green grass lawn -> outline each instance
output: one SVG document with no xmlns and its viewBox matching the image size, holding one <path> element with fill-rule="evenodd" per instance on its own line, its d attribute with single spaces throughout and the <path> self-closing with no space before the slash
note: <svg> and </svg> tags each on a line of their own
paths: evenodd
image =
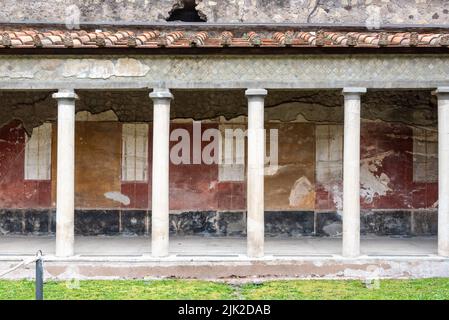
<svg viewBox="0 0 449 320">
<path fill-rule="evenodd" d="M 86 300 L 105 299 L 109 300 L 122 299 L 228 299 L 323 299 L 327 300 L 344 299 L 417 299 L 421 300 L 438 299 L 449 299 L 449 279 L 420 279 L 418 280 L 380 280 L 377 286 L 367 287 L 362 281 L 304 280 L 276 281 L 269 281 L 257 284 L 249 284 L 233 285 L 225 283 L 194 280 L 154 280 L 112 281 L 46 282 L 44 286 L 44 299 L 82 299 Z M 0 300 L 18 300 L 34 298 L 34 281 L 0 281 Z"/>
</svg>

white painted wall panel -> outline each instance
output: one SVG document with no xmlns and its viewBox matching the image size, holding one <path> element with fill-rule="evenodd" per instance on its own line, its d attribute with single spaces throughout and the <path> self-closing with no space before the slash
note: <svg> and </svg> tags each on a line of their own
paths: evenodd
<svg viewBox="0 0 449 320">
<path fill-rule="evenodd" d="M 122 129 L 122 181 L 147 181 L 148 177 L 148 134 L 149 128 L 148 124 L 143 124 L 132 123 L 128 124 L 123 124 Z"/>
<path fill-rule="evenodd" d="M 316 125 L 316 177 L 317 183 L 326 184 L 330 182 L 342 180 L 343 169 L 342 165 L 343 151 L 343 125 L 325 125 Z"/>
<path fill-rule="evenodd" d="M 222 141 L 222 145 L 220 157 L 221 161 L 219 165 L 219 181 L 225 182 L 240 181 L 245 181 L 245 129 L 246 131 L 245 125 L 227 124 L 225 125 L 220 125 L 220 130 L 223 138 Z"/>
<path fill-rule="evenodd" d="M 45 123 L 38 127 L 34 128 L 31 137 L 26 136 L 25 155 L 25 180 L 51 180 L 51 145 L 52 127 L 51 123 Z"/>
<path fill-rule="evenodd" d="M 425 128 L 413 128 L 413 182 L 434 182 L 438 181 L 438 135 L 437 131 Z"/>
</svg>

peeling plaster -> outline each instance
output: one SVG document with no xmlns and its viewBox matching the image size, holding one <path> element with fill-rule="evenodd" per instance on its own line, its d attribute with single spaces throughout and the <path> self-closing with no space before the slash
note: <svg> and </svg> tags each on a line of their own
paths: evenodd
<svg viewBox="0 0 449 320">
<path fill-rule="evenodd" d="M 343 123 L 343 102 L 340 92 L 332 91 L 313 91 L 271 90 L 266 99 L 265 118 L 271 122 L 301 122 L 324 123 Z M 363 97 L 362 116 L 363 120 L 403 123 L 411 126 L 436 126 L 437 122 L 436 101 L 427 91 L 383 91 L 379 92 L 369 92 Z M 222 117 L 221 121 L 232 119 L 246 123 L 247 103 L 243 90 L 172 90 L 175 97 L 172 103 L 172 119 L 181 119 L 208 120 Z M 79 98 L 76 103 L 76 111 L 88 111 L 95 115 L 110 110 L 114 111 L 119 121 L 126 122 L 151 122 L 153 109 L 147 91 L 78 91 Z M 0 112 L 0 127 L 14 119 L 21 120 L 27 133 L 31 132 L 33 128 L 39 126 L 46 121 L 56 121 L 57 117 L 56 101 L 51 98 L 51 92 L 1 91 L 0 96 L 1 105 Z M 145 72 L 146 67 L 134 67 L 132 73 Z M 80 71 L 82 76 L 88 76 L 89 72 L 82 67 Z M 128 61 L 123 64 L 134 64 Z"/>
<path fill-rule="evenodd" d="M 19 79 L 21 78 L 30 79 L 34 78 L 37 71 L 36 68 L 32 67 L 30 68 L 26 65 L 18 64 L 2 63 L 0 66 L 0 78 L 4 78 Z"/>
<path fill-rule="evenodd" d="M 315 198 L 315 194 L 314 187 L 310 181 L 304 176 L 296 180 L 291 190 L 289 198 L 289 205 L 292 207 L 310 207 L 312 201 L 312 206 Z"/>
<path fill-rule="evenodd" d="M 388 157 L 394 154 L 394 151 L 391 150 L 386 152 L 379 154 L 373 157 L 367 158 L 361 160 L 361 172 L 360 177 L 361 187 L 360 192 L 362 197 L 366 203 L 372 203 L 376 196 L 383 196 L 393 190 L 389 187 L 390 179 L 385 173 L 379 173 L 379 171 L 382 167 L 382 163 L 386 157 Z"/>
<path fill-rule="evenodd" d="M 138 60 L 130 58 L 120 58 L 116 60 L 79 59 L 68 59 L 63 63 L 61 72 L 62 76 L 67 78 L 74 77 L 83 79 L 87 78 L 96 79 L 107 79 L 113 76 L 120 77 L 142 77 L 146 75 L 150 69 L 149 67 Z"/>
<path fill-rule="evenodd" d="M 130 198 L 120 192 L 115 191 L 113 192 L 108 192 L 104 194 L 105 198 L 118 202 L 124 205 L 129 205 L 130 203 Z"/>
<path fill-rule="evenodd" d="M 333 202 L 337 210 L 337 213 L 341 214 L 343 209 L 343 192 L 342 187 L 336 184 L 330 185 L 330 186 L 332 197 Z"/>
<path fill-rule="evenodd" d="M 102 112 L 95 114 L 94 114 L 88 111 L 80 111 L 76 113 L 76 121 L 118 121 L 118 118 L 116 114 L 113 110 L 110 110 Z"/>
<path fill-rule="evenodd" d="M 177 64 L 172 65 L 164 60 L 124 58 L 93 59 L 86 57 L 86 59 L 27 59 L 17 58 L 7 59 L 0 65 L 0 77 L 7 79 L 46 79 L 51 80 L 62 75 L 66 79 L 112 80 L 116 78 L 151 78 L 152 74 L 158 70 L 155 66 L 176 72 Z M 334 123 L 343 123 L 343 99 L 339 90 L 309 90 L 305 91 L 291 90 L 270 90 L 266 100 L 265 116 L 268 121 L 295 122 Z M 407 90 L 401 91 L 391 90 L 387 91 L 371 91 L 364 95 L 362 109 L 362 118 L 366 120 L 379 120 L 418 126 L 435 126 L 437 122 L 436 109 L 436 98 L 431 96 L 430 91 Z M 197 120 L 209 119 L 223 116 L 226 120 L 247 115 L 247 103 L 243 90 L 196 90 L 173 90 L 174 96 L 172 118 L 193 118 Z M 126 91 L 116 92 L 104 90 L 78 92 L 77 110 L 81 109 L 97 113 L 112 109 L 117 113 L 120 121 L 151 121 L 152 113 L 151 102 L 146 91 Z M 17 91 L 13 92 L 0 92 L 0 99 L 3 107 L 0 111 L 0 125 L 7 123 L 14 118 L 22 120 L 27 131 L 43 123 L 39 118 L 50 120 L 56 120 L 55 100 L 51 98 L 51 92 L 34 92 Z M 186 79 L 191 73 L 178 76 Z M 186 62 L 190 61 L 188 57 L 184 58 Z"/>
</svg>

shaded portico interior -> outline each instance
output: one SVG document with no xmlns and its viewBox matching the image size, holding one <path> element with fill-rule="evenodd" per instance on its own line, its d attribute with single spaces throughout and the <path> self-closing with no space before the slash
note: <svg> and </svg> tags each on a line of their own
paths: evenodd
<svg viewBox="0 0 449 320">
<path fill-rule="evenodd" d="M 148 90 L 124 91 L 79 90 L 76 104 L 75 211 L 75 234 L 81 236 L 75 243 L 75 254 L 105 254 L 138 254 L 151 252 L 151 242 L 145 236 L 151 235 L 151 196 L 152 108 Z M 372 90 L 363 96 L 361 131 L 361 254 L 411 254 L 416 247 L 416 254 L 436 254 L 437 212 L 435 205 L 437 194 L 435 165 L 436 101 L 429 90 Z M 279 169 L 265 176 L 265 231 L 268 255 L 276 254 L 276 248 L 288 255 L 338 254 L 341 250 L 343 143 L 343 98 L 339 90 L 270 90 L 265 105 L 265 129 L 279 129 Z M 20 254 L 22 246 L 28 252 L 40 245 L 53 255 L 52 235 L 56 230 L 55 208 L 56 184 L 56 103 L 49 92 L 2 92 L 3 100 L 14 106 L 4 130 L 18 147 L 10 152 L 9 168 L 19 168 L 24 176 L 13 176 L 11 170 L 3 174 L 3 190 L 2 237 L 8 245 L 2 252 Z M 204 255 L 244 253 L 247 228 L 245 168 L 226 172 L 227 168 L 216 164 L 180 165 L 170 164 L 170 254 Z M 245 130 L 247 121 L 247 105 L 244 90 L 173 90 L 171 130 L 184 129 L 193 134 L 193 120 L 201 121 L 201 134 L 209 128 Z M 43 122 L 51 125 L 51 171 L 48 179 L 39 180 L 25 179 L 24 167 L 27 133 L 36 134 L 32 129 L 41 127 Z M 135 124 L 145 126 L 147 160 L 141 181 L 127 180 L 124 159 L 127 126 L 134 128 L 132 139 L 140 138 Z M 105 194 L 116 191 L 112 199 Z M 271 146 L 267 142 L 267 155 Z M 99 247 L 93 245 L 97 238 Z"/>
</svg>

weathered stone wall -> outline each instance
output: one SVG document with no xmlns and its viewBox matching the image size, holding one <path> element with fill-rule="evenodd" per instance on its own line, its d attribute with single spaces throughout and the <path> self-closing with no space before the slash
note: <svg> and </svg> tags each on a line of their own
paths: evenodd
<svg viewBox="0 0 449 320">
<path fill-rule="evenodd" d="M 358 24 L 367 24 L 374 26 L 381 24 L 449 24 L 449 3 L 445 0 L 219 0 L 195 0 L 198 4 L 197 9 L 207 16 L 208 22 L 225 22 L 236 23 L 257 22 L 261 23 L 272 22 Z M 178 0 L 3 0 L 0 15 L 0 22 L 36 21 L 51 22 L 77 21 L 78 17 L 81 22 L 104 22 L 137 23 L 162 22 L 168 17 L 171 10 Z"/>
</svg>

